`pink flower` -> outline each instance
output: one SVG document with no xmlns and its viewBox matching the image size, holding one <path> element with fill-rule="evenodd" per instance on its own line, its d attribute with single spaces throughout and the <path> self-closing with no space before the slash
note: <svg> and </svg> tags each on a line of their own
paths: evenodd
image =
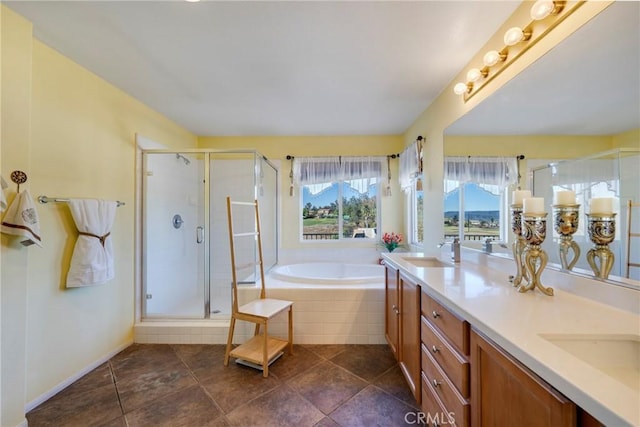
<svg viewBox="0 0 640 427">
<path fill-rule="evenodd" d="M 401 234 L 397 234 L 393 232 L 389 233 L 385 232 L 382 237 L 382 241 L 386 248 L 391 252 L 396 249 L 403 239 Z"/>
</svg>

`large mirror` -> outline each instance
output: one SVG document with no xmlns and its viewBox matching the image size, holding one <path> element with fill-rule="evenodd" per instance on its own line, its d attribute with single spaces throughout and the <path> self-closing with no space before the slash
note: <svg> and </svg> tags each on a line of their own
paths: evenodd
<svg viewBox="0 0 640 427">
<path fill-rule="evenodd" d="M 640 165 L 637 153 L 640 148 L 640 2 L 618 2 L 614 3 L 468 113 L 445 130 L 444 156 L 488 157 L 493 156 L 525 156 L 519 162 L 522 187 L 530 189 L 533 171 L 544 169 L 548 164 L 592 157 L 604 153 L 632 148 L 637 154 L 618 173 L 622 185 L 636 187 L 632 196 L 637 203 Z M 511 192 L 493 198 L 494 207 L 484 220 L 467 218 L 465 226 L 469 231 L 482 223 L 487 236 L 464 240 L 466 246 L 510 256 L 513 237 L 509 225 L 508 205 L 511 201 Z M 445 194 L 445 231 L 455 223 L 448 198 L 463 200 L 462 209 L 472 211 L 479 209 L 472 204 L 482 189 L 464 188 L 461 196 L 452 191 Z M 626 252 L 618 250 L 616 266 L 609 278 L 612 283 L 628 283 L 640 285 L 640 280 L 626 280 Z M 628 233 L 626 215 L 620 215 L 614 248 L 625 248 Z M 547 190 L 543 195 L 547 209 L 547 239 L 554 241 L 550 194 Z M 589 269 L 573 268 L 577 274 L 594 275 Z M 630 277 L 639 279 L 640 268 L 631 268 Z M 484 241 L 488 238 L 505 243 L 488 246 Z M 616 209 L 621 212 L 626 209 L 624 199 Z M 636 214 L 633 223 L 640 223 L 640 215 Z M 554 260 L 555 251 L 549 248 L 550 258 Z M 585 221 L 584 210 L 580 220 Z"/>
</svg>

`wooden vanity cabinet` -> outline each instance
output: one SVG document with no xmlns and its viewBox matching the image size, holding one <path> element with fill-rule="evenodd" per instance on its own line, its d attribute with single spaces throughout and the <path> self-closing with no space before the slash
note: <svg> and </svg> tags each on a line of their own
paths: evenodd
<svg viewBox="0 0 640 427">
<path fill-rule="evenodd" d="M 477 426 L 498 426 L 507 425 L 523 427 L 557 427 L 577 425 L 577 412 L 576 405 L 553 388 L 510 355 L 472 327 L 471 336 L 471 373 L 472 425 Z"/>
<path fill-rule="evenodd" d="M 420 289 L 419 285 L 390 264 L 385 263 L 385 338 L 398 362 L 402 372 L 418 404 L 422 400 L 420 374 L 421 370 L 420 353 Z"/>
<path fill-rule="evenodd" d="M 440 424 L 452 424 L 459 426 L 470 426 L 470 396 L 469 323 L 459 318 L 430 296 L 423 292 L 421 298 L 421 343 L 423 391 L 423 399 L 422 410 L 427 416 L 436 417 L 440 416 Z M 433 407 L 440 408 L 440 412 L 433 413 Z"/>
<path fill-rule="evenodd" d="M 384 262 L 385 268 L 385 337 L 389 346 L 397 361 L 399 358 L 399 276 L 399 270 Z"/>
<path fill-rule="evenodd" d="M 420 300 L 421 292 L 421 287 L 414 281 L 401 272 L 399 276 L 400 298 L 400 342 L 399 363 L 401 369 L 418 404 L 421 402 L 421 340 L 420 317 L 421 304 Z"/>
</svg>

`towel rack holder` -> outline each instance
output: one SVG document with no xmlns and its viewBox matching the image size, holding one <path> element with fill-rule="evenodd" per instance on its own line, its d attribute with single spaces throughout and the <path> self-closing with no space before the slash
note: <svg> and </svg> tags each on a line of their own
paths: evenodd
<svg viewBox="0 0 640 427">
<path fill-rule="evenodd" d="M 42 204 L 45 204 L 51 202 L 69 202 L 70 200 L 71 199 L 67 198 L 49 197 L 47 196 L 42 195 L 38 197 L 38 201 Z M 116 201 L 117 203 L 117 207 L 124 206 L 125 202 L 120 201 Z"/>
</svg>

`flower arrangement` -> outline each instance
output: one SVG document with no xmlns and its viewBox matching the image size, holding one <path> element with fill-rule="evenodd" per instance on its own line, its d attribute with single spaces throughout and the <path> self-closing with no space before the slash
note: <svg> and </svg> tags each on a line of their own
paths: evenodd
<svg viewBox="0 0 640 427">
<path fill-rule="evenodd" d="M 393 252 L 399 245 L 403 239 L 401 234 L 397 234 L 393 232 L 389 233 L 385 232 L 382 237 L 382 242 L 389 252 Z"/>
</svg>

